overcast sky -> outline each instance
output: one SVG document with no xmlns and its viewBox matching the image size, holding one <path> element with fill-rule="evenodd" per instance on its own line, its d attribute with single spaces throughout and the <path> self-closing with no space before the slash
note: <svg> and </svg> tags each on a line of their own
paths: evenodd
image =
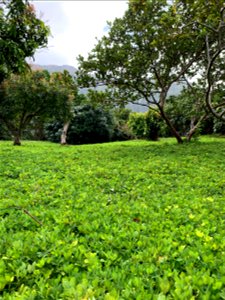
<svg viewBox="0 0 225 300">
<path fill-rule="evenodd" d="M 63 0 L 59 1 L 49 0 L 51 1 L 42 0 L 37 1 L 29 1 L 35 5 L 38 17 L 41 15 L 42 20 L 48 25 L 50 26 L 52 35 L 49 39 L 48 48 L 39 50 L 38 51 L 35 56 L 35 63 L 44 65 L 46 64 L 67 65 L 77 66 L 76 57 L 80 54 L 86 57 L 87 55 L 96 43 L 96 37 L 101 38 L 105 33 L 107 29 L 107 21 L 112 21 L 117 17 L 122 17 L 127 7 L 127 0 L 121 0 L 114 1 L 104 0 L 100 1 L 90 0 L 91 1 L 83 0 L 65 1 Z"/>
</svg>

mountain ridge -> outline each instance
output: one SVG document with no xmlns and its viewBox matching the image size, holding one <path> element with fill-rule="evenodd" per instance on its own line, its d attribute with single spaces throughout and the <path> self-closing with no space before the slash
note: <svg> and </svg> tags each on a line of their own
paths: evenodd
<svg viewBox="0 0 225 300">
<path fill-rule="evenodd" d="M 52 64 L 46 65 L 34 64 L 30 64 L 32 70 L 46 70 L 50 73 L 57 72 L 63 72 L 64 70 L 68 71 L 73 77 L 75 74 L 76 68 L 70 65 L 56 65 Z"/>
</svg>

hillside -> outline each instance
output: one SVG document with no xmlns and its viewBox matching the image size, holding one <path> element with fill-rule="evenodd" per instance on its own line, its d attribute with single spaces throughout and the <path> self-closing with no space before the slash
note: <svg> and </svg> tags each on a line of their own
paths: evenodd
<svg viewBox="0 0 225 300">
<path fill-rule="evenodd" d="M 30 65 L 33 71 L 34 70 L 39 70 L 43 69 L 49 71 L 50 73 L 57 72 L 64 72 L 62 71 L 66 70 L 73 76 L 74 76 L 76 69 L 75 67 L 68 65 L 60 65 L 62 66 L 56 65 L 44 65 L 32 64 Z"/>
</svg>

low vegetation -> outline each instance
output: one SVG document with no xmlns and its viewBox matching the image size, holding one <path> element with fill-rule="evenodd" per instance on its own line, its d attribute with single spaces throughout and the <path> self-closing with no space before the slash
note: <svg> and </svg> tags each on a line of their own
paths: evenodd
<svg viewBox="0 0 225 300">
<path fill-rule="evenodd" d="M 225 299 L 225 217 L 224 194 L 225 180 L 222 176 L 225 172 L 225 163 L 223 159 L 225 152 L 225 142 L 223 138 L 204 137 L 190 144 L 177 145 L 173 139 L 164 139 L 159 142 L 133 141 L 103 144 L 63 147 L 59 145 L 46 142 L 31 142 L 25 141 L 21 147 L 12 147 L 10 142 L 0 141 L 1 169 L 0 167 L 0 255 L 0 299 L 8 300 L 67 299 L 161 299 Z"/>
</svg>

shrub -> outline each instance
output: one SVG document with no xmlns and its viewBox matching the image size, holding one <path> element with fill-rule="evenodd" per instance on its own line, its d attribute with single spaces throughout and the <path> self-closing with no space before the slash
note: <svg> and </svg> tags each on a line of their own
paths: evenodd
<svg viewBox="0 0 225 300">
<path fill-rule="evenodd" d="M 90 105 L 85 105 L 74 108 L 74 116 L 70 124 L 68 131 L 67 142 L 70 144 L 81 144 L 96 143 L 107 142 L 111 140 L 113 135 L 114 129 L 115 124 L 111 113 L 100 108 L 95 108 Z M 57 121 L 47 125 L 45 130 L 46 138 L 51 141 L 55 142 L 59 142 L 62 129 L 62 122 Z"/>
<path fill-rule="evenodd" d="M 160 116 L 156 111 L 150 110 L 149 111 L 145 113 L 145 119 L 146 125 L 145 132 L 145 136 L 147 139 L 155 141 L 158 140 L 160 133 L 161 126 L 162 124 L 162 120 Z"/>
<path fill-rule="evenodd" d="M 137 113 L 135 112 L 130 114 L 128 122 L 129 127 L 136 138 L 142 138 L 150 140 L 158 140 L 162 123 L 162 121 L 160 116 L 156 111 L 150 110 L 148 112 L 144 113 Z"/>
<path fill-rule="evenodd" d="M 221 120 L 214 118 L 213 127 L 213 132 L 216 133 L 223 134 L 224 136 L 225 132 L 225 122 L 224 122 Z"/>
<path fill-rule="evenodd" d="M 62 130 L 63 125 L 61 121 L 54 121 L 56 122 L 47 123 L 45 126 L 45 131 L 44 129 L 45 135 L 46 140 L 53 142 L 59 142 Z"/>
<path fill-rule="evenodd" d="M 134 112 L 129 115 L 128 125 L 132 132 L 135 137 L 141 139 L 141 138 L 145 138 L 146 124 L 145 115 L 144 113 L 140 113 Z"/>
<path fill-rule="evenodd" d="M 121 141 L 128 140 L 134 138 L 133 134 L 132 134 L 131 130 L 128 125 L 129 116 L 131 112 L 131 110 L 126 108 L 117 108 L 112 111 L 114 119 L 115 124 L 115 128 L 114 128 L 112 140 L 115 141 Z"/>
<path fill-rule="evenodd" d="M 0 140 L 10 140 L 11 138 L 11 137 L 6 127 L 3 123 L 0 123 Z"/>
<path fill-rule="evenodd" d="M 114 125 L 113 118 L 110 112 L 104 110 L 100 108 L 95 108 L 90 105 L 86 105 L 75 108 L 75 115 L 71 123 L 68 133 L 68 142 L 72 144 L 96 143 L 106 142 L 110 140 L 113 134 Z"/>
</svg>

